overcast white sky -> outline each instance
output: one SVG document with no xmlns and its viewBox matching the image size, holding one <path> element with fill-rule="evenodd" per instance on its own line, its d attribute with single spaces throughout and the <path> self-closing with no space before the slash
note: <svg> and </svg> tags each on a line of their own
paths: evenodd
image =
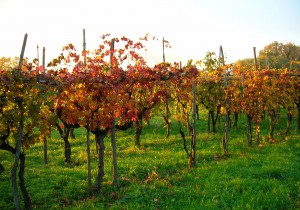
<svg viewBox="0 0 300 210">
<path fill-rule="evenodd" d="M 185 62 L 189 59 L 202 59 L 207 51 L 212 51 L 217 53 L 221 44 L 228 62 L 233 62 L 239 59 L 253 57 L 253 46 L 257 47 L 257 51 L 261 50 L 264 46 L 274 41 L 283 42 L 291 42 L 300 45 L 300 0 L 294 0 L 122 0 L 8 0 L 0 0 L 0 56 L 19 56 L 24 36 L 28 32 L 28 39 L 25 54 L 30 60 L 36 57 L 38 43 L 42 52 L 42 47 L 46 47 L 46 63 L 59 55 L 63 46 L 69 43 L 73 43 L 78 51 L 82 50 L 82 29 L 86 28 L 86 35 L 87 49 L 92 50 L 99 46 L 101 34 L 110 33 L 116 37 L 124 35 L 133 39 L 144 36 L 147 32 L 160 38 L 164 37 L 171 43 L 172 48 L 166 50 L 166 60 L 170 62 L 177 61 Z M 151 42 L 147 56 L 148 63 L 162 62 L 161 42 Z"/>
</svg>

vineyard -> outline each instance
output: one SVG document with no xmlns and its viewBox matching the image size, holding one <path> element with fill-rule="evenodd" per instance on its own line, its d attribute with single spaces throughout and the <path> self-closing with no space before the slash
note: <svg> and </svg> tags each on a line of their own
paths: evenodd
<svg viewBox="0 0 300 210">
<path fill-rule="evenodd" d="M 195 62 L 191 60 L 186 64 L 162 62 L 150 68 L 140 52 L 150 37 L 146 36 L 137 42 L 125 37 L 111 39 L 108 33 L 102 36 L 102 43 L 93 51 L 84 49 L 79 54 L 72 44 L 65 46 L 61 54 L 46 66 L 36 59 L 31 62 L 23 58 L 27 36 L 25 36 L 19 64 L 16 68 L 0 70 L 0 179 L 0 207 L 22 209 L 74 208 L 151 209 L 198 209 L 287 209 L 300 208 L 299 158 L 300 102 L 300 73 L 298 69 L 263 69 L 256 62 L 250 67 L 225 64 L 222 47 L 219 59 L 212 53 L 208 53 L 203 60 Z M 170 44 L 163 39 L 164 48 Z"/>
</svg>

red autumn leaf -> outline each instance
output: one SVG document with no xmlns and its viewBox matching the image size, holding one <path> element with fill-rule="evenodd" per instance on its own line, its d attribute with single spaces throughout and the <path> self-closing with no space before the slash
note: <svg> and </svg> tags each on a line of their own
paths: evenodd
<svg viewBox="0 0 300 210">
<path fill-rule="evenodd" d="M 115 114 L 115 116 L 113 117 L 118 118 L 120 116 L 120 112 L 118 111 L 116 111 Z"/>
<path fill-rule="evenodd" d="M 128 41 L 128 39 L 124 36 L 120 38 L 122 39 L 120 40 L 124 41 Z"/>
<path fill-rule="evenodd" d="M 41 73 L 44 73 L 45 71 L 43 67 L 44 66 L 40 66 L 36 67 L 36 70 Z"/>
<path fill-rule="evenodd" d="M 136 53 L 134 51 L 130 51 L 131 56 L 134 57 L 135 57 Z"/>
</svg>

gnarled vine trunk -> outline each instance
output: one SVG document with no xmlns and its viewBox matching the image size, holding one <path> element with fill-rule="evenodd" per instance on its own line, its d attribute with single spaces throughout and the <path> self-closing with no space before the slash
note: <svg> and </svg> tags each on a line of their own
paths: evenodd
<svg viewBox="0 0 300 210">
<path fill-rule="evenodd" d="M 135 145 L 139 147 L 140 145 L 140 138 L 142 131 L 143 118 L 142 114 L 139 113 L 138 116 L 138 118 L 135 124 Z"/>
<path fill-rule="evenodd" d="M 269 113 L 269 120 L 270 124 L 269 122 L 270 126 L 269 135 L 269 139 L 272 140 L 274 139 L 274 133 L 276 121 L 276 115 L 275 110 L 274 108 L 270 110 Z"/>
<path fill-rule="evenodd" d="M 63 138 L 65 146 L 65 162 L 67 163 L 71 163 L 71 147 L 70 143 L 68 139 L 69 134 L 65 134 L 67 135 Z M 68 130 L 67 133 L 69 133 Z"/>
<path fill-rule="evenodd" d="M 171 133 L 171 129 L 170 118 L 166 116 L 163 116 L 166 126 L 166 139 L 168 139 Z"/>
<path fill-rule="evenodd" d="M 297 128 L 299 132 L 300 130 L 300 97 L 297 103 L 296 103 L 298 114 L 298 119 Z"/>
<path fill-rule="evenodd" d="M 197 120 L 200 120 L 199 107 L 200 106 L 196 105 L 196 110 Z"/>
<path fill-rule="evenodd" d="M 238 119 L 239 112 L 234 112 L 234 119 L 233 124 L 233 128 L 236 128 L 237 127 Z"/>
<path fill-rule="evenodd" d="M 71 138 L 71 139 L 75 139 L 76 137 L 74 133 L 75 128 L 74 130 L 74 128 L 70 128 L 70 134 L 69 134 Z"/>
<path fill-rule="evenodd" d="M 65 148 L 64 147 L 65 162 L 70 164 L 71 162 L 71 146 L 69 140 L 70 132 L 72 127 L 68 126 L 65 123 L 64 126 L 63 130 L 57 122 L 56 125 L 56 126 L 64 142 Z"/>
<path fill-rule="evenodd" d="M 212 132 L 217 132 L 216 127 L 217 121 L 219 114 L 219 112 L 216 113 L 216 115 L 214 111 L 209 111 L 210 117 L 212 124 Z"/>
<path fill-rule="evenodd" d="M 98 150 L 98 173 L 96 178 L 95 189 L 96 192 L 100 192 L 100 191 L 102 187 L 102 183 L 104 175 L 104 152 L 105 150 L 104 139 L 106 136 L 109 130 L 110 129 L 105 129 L 107 130 L 99 130 L 93 131 L 93 133 L 95 136 L 95 138 Z"/>
<path fill-rule="evenodd" d="M 292 123 L 293 115 L 292 114 L 288 112 L 287 115 L 287 121 L 286 132 L 285 132 L 287 136 L 290 132 L 290 128 Z"/>
<path fill-rule="evenodd" d="M 165 100 L 164 103 L 165 112 L 162 113 L 163 118 L 166 126 L 166 139 L 168 139 L 170 135 L 171 128 L 170 117 L 170 110 L 168 101 L 170 97 L 168 94 L 166 94 L 164 100 Z"/>
<path fill-rule="evenodd" d="M 207 133 L 211 133 L 210 132 L 211 128 L 210 130 L 211 119 L 211 115 L 209 110 L 208 115 L 207 128 Z"/>
<path fill-rule="evenodd" d="M 250 146 L 252 145 L 252 118 L 251 116 L 247 114 L 246 117 L 247 115 L 247 145 Z"/>
<path fill-rule="evenodd" d="M 31 201 L 31 200 L 27 191 L 25 184 L 24 176 L 25 166 L 25 154 L 21 153 L 20 156 L 20 162 L 19 175 L 18 173 L 19 179 L 19 184 L 23 197 L 23 198 L 25 205 L 25 209 L 31 209 L 32 206 Z"/>
<path fill-rule="evenodd" d="M 0 175 L 2 171 L 3 173 L 5 170 L 2 164 L 0 162 Z"/>
<path fill-rule="evenodd" d="M 115 189 L 117 189 L 119 184 L 118 181 L 118 175 L 117 158 L 117 149 L 115 133 L 115 119 L 113 119 L 111 131 L 111 139 L 112 155 L 112 162 L 113 166 L 112 168 L 113 176 L 113 180 L 112 184 Z"/>
<path fill-rule="evenodd" d="M 86 153 L 87 151 L 87 174 L 88 178 L 87 176 L 88 182 L 88 194 L 91 195 L 92 193 L 92 183 L 91 178 L 92 180 L 91 169 L 91 160 L 90 147 L 91 143 L 90 138 L 90 132 L 87 127 L 86 140 L 87 148 Z"/>
<path fill-rule="evenodd" d="M 257 122 L 255 126 L 256 128 L 255 134 L 256 144 L 259 145 L 260 143 L 260 123 Z"/>
<path fill-rule="evenodd" d="M 189 152 L 186 145 L 186 140 L 185 135 L 182 129 L 182 125 L 180 121 L 178 121 L 179 125 L 179 132 L 182 138 L 183 142 L 183 146 L 184 150 L 187 155 L 188 158 L 188 162 L 189 168 L 192 168 L 194 164 L 195 161 L 192 155 L 193 154 Z"/>
<path fill-rule="evenodd" d="M 21 111 L 21 119 L 20 119 L 17 133 L 16 146 L 14 156 L 15 154 L 15 158 L 13 166 L 11 170 L 12 191 L 13 192 L 15 208 L 17 209 L 21 209 L 17 186 L 17 172 L 20 159 L 20 155 L 21 151 L 23 134 L 24 125 L 23 112 L 23 102 L 21 99 L 18 103 L 19 108 Z"/>
<path fill-rule="evenodd" d="M 25 209 L 31 209 L 32 207 L 31 200 L 27 191 L 24 178 L 25 166 L 25 154 L 21 153 L 20 154 L 20 166 L 18 175 L 19 179 L 19 184 L 22 194 L 25 206 Z M 13 154 L 14 155 L 16 155 L 16 149 L 11 146 L 5 142 L 2 142 L 0 145 L 0 149 L 3 150 L 7 151 Z M 15 204 L 16 209 L 20 208 L 20 203 L 18 200 Z M 16 184 L 16 179 L 15 182 Z M 17 187 L 16 185 L 15 187 Z"/>
</svg>

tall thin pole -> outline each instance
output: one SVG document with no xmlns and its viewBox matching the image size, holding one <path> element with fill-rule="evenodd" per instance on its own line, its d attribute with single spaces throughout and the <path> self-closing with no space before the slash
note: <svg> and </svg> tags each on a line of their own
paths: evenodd
<svg viewBox="0 0 300 210">
<path fill-rule="evenodd" d="M 196 114 L 197 110 L 195 109 L 197 109 L 196 104 L 196 81 L 194 81 L 193 84 L 192 93 L 193 91 L 193 127 L 192 144 L 192 153 L 193 163 L 193 167 L 195 167 L 197 162 L 196 159 Z"/>
<path fill-rule="evenodd" d="M 227 96 L 225 96 L 225 111 L 226 109 L 225 118 L 224 129 L 224 133 L 222 141 L 223 153 L 226 154 L 228 153 L 227 145 L 228 143 L 228 139 L 229 121 L 229 117 L 228 104 L 229 102 Z M 220 61 L 222 66 L 226 65 L 225 64 L 225 62 L 223 50 L 222 46 L 220 46 L 219 53 Z M 227 86 L 228 81 L 227 80 L 226 71 L 224 74 L 224 88 L 228 87 Z"/>
<path fill-rule="evenodd" d="M 39 67 L 39 45 L 37 43 L 37 55 L 38 65 Z"/>
<path fill-rule="evenodd" d="M 110 56 L 110 61 L 112 65 L 112 60 L 113 56 L 114 52 L 113 54 L 114 48 L 115 39 L 113 39 L 115 38 L 111 39 L 111 46 L 110 51 L 111 49 Z M 111 68 L 111 70 L 112 70 L 112 69 Z"/>
<path fill-rule="evenodd" d="M 259 144 L 260 132 L 258 128 L 260 127 L 260 123 L 258 122 L 255 123 L 256 128 L 256 132 L 255 135 L 256 143 Z M 255 70 L 258 70 L 258 67 L 256 53 L 256 47 L 253 47 L 254 58 L 255 66 Z M 258 107 L 258 103 L 256 101 L 255 106 Z"/>
<path fill-rule="evenodd" d="M 111 138 L 112 154 L 113 168 L 112 166 L 113 178 L 113 182 L 112 184 L 114 188 L 118 188 L 118 176 L 117 159 L 117 150 L 115 132 L 115 116 L 113 116 L 112 125 L 111 134 Z M 113 61 L 114 45 L 115 40 L 114 37 L 111 41 L 111 48 L 110 59 L 111 65 L 113 65 Z"/>
<path fill-rule="evenodd" d="M 22 99 L 19 99 L 18 106 L 19 107 L 21 116 L 18 128 L 17 137 L 16 147 L 15 158 L 13 166 L 11 170 L 12 192 L 13 190 L 15 208 L 17 209 L 21 209 L 20 202 L 18 194 L 17 181 L 17 171 L 20 159 L 20 155 L 21 151 L 23 134 L 24 123 L 23 114 L 23 104 Z M 28 35 L 26 34 L 25 34 L 21 51 L 19 63 L 17 71 L 16 69 L 13 76 L 17 77 L 21 71 L 25 50 Z"/>
<path fill-rule="evenodd" d="M 254 63 L 256 71 L 258 68 L 257 60 L 256 51 L 256 47 L 253 47 L 254 59 Z"/>
<path fill-rule="evenodd" d="M 83 29 L 83 51 L 86 51 L 86 42 L 85 33 L 85 29 Z M 86 63 L 86 59 L 84 56 L 84 65 Z"/>
<path fill-rule="evenodd" d="M 90 149 L 90 136 L 89 125 L 87 128 L 86 138 L 87 140 L 87 164 L 88 180 L 88 194 L 91 195 L 92 191 L 92 187 L 91 172 L 91 164 Z"/>
<path fill-rule="evenodd" d="M 85 51 L 86 50 L 86 46 L 85 33 L 85 29 L 83 29 L 83 50 Z"/>
<path fill-rule="evenodd" d="M 190 135 L 190 126 L 189 119 L 189 115 L 188 110 L 186 114 L 187 116 L 187 127 L 186 125 L 188 135 Z M 179 67 L 181 71 L 182 68 L 182 63 L 180 60 Z M 191 145 L 193 145 L 192 143 Z"/>
<path fill-rule="evenodd" d="M 90 147 L 91 143 L 90 136 L 89 124 L 87 127 L 86 139 L 87 147 L 86 153 L 87 151 L 87 164 L 88 186 L 88 193 L 90 194 L 92 193 L 92 189 L 91 170 L 91 162 Z M 83 29 L 83 50 L 85 53 L 86 49 L 86 42 L 85 33 L 85 29 Z M 86 59 L 84 56 L 84 64 L 86 64 Z"/>
<path fill-rule="evenodd" d="M 269 55 L 269 53 L 267 53 L 267 65 L 268 71 L 270 68 Z"/>
<path fill-rule="evenodd" d="M 163 44 L 162 42 L 163 46 L 163 62 L 165 62 L 165 41 L 163 36 L 163 42 L 162 40 Z"/>
<path fill-rule="evenodd" d="M 21 52 L 19 62 L 18 69 L 21 69 L 22 68 L 22 64 L 24 56 L 26 45 L 28 34 L 25 34 L 24 38 Z"/>
<path fill-rule="evenodd" d="M 45 72 L 45 47 L 43 47 L 43 55 L 42 60 L 43 58 L 42 62 L 43 68 Z"/>
<path fill-rule="evenodd" d="M 225 62 L 223 50 L 222 46 L 220 44 L 219 53 L 219 59 L 222 61 L 220 61 L 222 66 L 226 65 L 225 64 Z"/>
<path fill-rule="evenodd" d="M 44 150 L 44 164 L 48 164 L 48 157 L 47 153 L 48 149 L 47 144 L 47 139 L 45 135 L 44 136 L 44 140 L 43 144 Z M 42 63 L 43 67 L 43 71 L 45 72 L 45 47 L 43 47 Z"/>
</svg>

